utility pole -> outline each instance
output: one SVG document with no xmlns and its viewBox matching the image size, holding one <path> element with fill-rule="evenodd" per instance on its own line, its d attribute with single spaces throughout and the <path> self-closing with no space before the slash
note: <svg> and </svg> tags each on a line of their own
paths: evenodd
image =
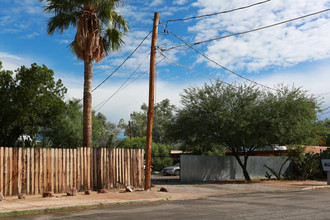
<svg viewBox="0 0 330 220">
<path fill-rule="evenodd" d="M 151 156 L 152 134 L 153 119 L 154 105 L 154 89 L 155 71 L 156 53 L 157 37 L 158 31 L 159 15 L 156 11 L 154 14 L 153 26 L 152 39 L 151 45 L 150 64 L 150 69 L 149 90 L 149 104 L 148 108 L 147 129 L 146 145 L 145 158 L 146 162 L 145 171 L 145 190 L 147 190 L 151 188 Z"/>
</svg>

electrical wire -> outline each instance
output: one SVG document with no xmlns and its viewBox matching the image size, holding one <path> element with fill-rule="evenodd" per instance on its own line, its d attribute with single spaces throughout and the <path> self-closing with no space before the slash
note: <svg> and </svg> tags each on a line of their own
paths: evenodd
<svg viewBox="0 0 330 220">
<path fill-rule="evenodd" d="M 95 111 L 98 112 L 109 100 L 119 92 L 125 89 L 126 88 L 135 81 L 150 70 L 151 69 L 149 69 L 145 71 L 137 77 L 124 87 L 124 86 L 126 83 L 134 74 L 140 67 L 144 62 L 143 63 L 140 64 L 138 68 L 134 71 L 124 83 L 113 93 L 110 97 L 103 101 L 101 103 L 94 107 L 94 109 L 97 108 Z M 163 61 L 165 59 L 160 60 L 160 61 L 156 63 L 156 65 Z M 147 57 L 146 58 L 151 54 L 149 53 Z M 143 60 L 145 61 L 147 59 Z"/>
<path fill-rule="evenodd" d="M 267 0 L 265 1 L 259 2 L 249 5 L 233 9 L 225 11 L 213 13 L 212 14 L 208 14 L 197 16 L 190 17 L 186 18 L 179 19 L 167 20 L 165 21 L 166 23 L 171 22 L 179 21 L 183 21 L 187 20 L 200 18 L 212 16 L 216 15 L 221 14 L 232 12 L 239 10 L 245 9 L 251 7 L 268 2 L 272 1 L 271 0 Z"/>
<path fill-rule="evenodd" d="M 120 90 L 127 82 L 138 70 L 145 62 L 149 56 L 151 54 L 149 53 L 136 69 L 135 69 L 123 83 L 114 93 L 114 94 L 109 97 L 93 108 L 95 110 L 97 107 L 98 109 L 95 111 L 97 111 L 107 102 L 116 94 L 120 91 Z M 98 107 L 101 105 L 101 107 L 99 108 Z"/>
<path fill-rule="evenodd" d="M 167 29 L 162 23 L 160 23 L 168 32 L 181 41 L 187 46 L 189 47 L 201 56 L 208 60 L 209 61 L 213 63 L 227 71 L 237 76 L 254 84 L 257 85 L 261 86 L 265 88 L 273 90 L 277 90 L 277 89 L 267 86 L 257 82 L 245 77 L 238 74 L 222 65 L 215 61 L 211 59 L 202 53 L 200 52 L 196 49 L 187 43 L 182 39 L 172 32 Z"/>
<path fill-rule="evenodd" d="M 148 37 L 152 32 L 151 30 L 140 43 L 131 53 L 116 69 L 97 86 L 91 91 L 93 92 L 97 89 L 106 81 L 120 68 L 121 68 L 122 65 L 132 56 L 143 43 Z"/>
<path fill-rule="evenodd" d="M 322 13 L 329 11 L 330 11 L 330 8 L 327 9 L 309 14 L 291 19 L 276 23 L 258 28 L 246 31 L 220 37 L 202 41 L 197 42 L 189 44 L 192 46 L 200 44 L 218 40 L 226 38 L 232 37 L 249 33 L 261 30 L 272 27 L 290 22 L 304 18 Z M 161 48 L 162 51 L 166 51 L 171 50 L 173 49 L 188 46 L 184 44 L 185 45 L 180 45 L 167 48 Z"/>
<path fill-rule="evenodd" d="M 146 73 L 149 72 L 150 69 L 147 70 L 142 73 L 128 84 L 124 87 L 123 86 L 122 90 L 129 86 L 131 84 Z M 162 59 L 155 64 L 157 65 L 162 62 L 165 58 Z"/>
<path fill-rule="evenodd" d="M 220 80 L 218 79 L 213 77 L 207 74 L 201 72 L 190 67 L 188 67 L 175 61 L 172 59 L 171 59 L 162 52 L 159 49 L 160 54 L 170 62 L 176 65 L 187 69 L 197 73 L 201 75 L 205 76 L 213 80 Z M 231 84 L 221 80 L 220 81 L 228 85 L 232 85 Z"/>
</svg>

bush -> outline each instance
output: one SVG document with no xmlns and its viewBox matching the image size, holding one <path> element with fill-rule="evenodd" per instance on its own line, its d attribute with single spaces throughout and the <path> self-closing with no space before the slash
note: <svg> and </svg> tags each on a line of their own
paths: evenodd
<svg viewBox="0 0 330 220">
<path fill-rule="evenodd" d="M 171 157 L 170 156 L 170 152 L 169 147 L 163 144 L 153 143 L 152 144 L 152 157 L 151 161 L 152 169 L 155 171 L 161 171 L 164 167 L 172 165 L 173 161 Z M 144 149 L 145 149 L 146 145 L 146 137 L 137 137 L 132 139 L 128 138 L 122 139 L 119 143 L 117 147 L 120 148 Z"/>
<path fill-rule="evenodd" d="M 323 152 L 314 154 L 315 153 L 307 153 L 305 152 L 305 148 L 299 146 L 297 147 L 288 149 L 288 151 L 287 156 L 291 159 L 292 163 L 292 174 L 286 176 L 287 179 L 295 179 L 299 180 L 314 179 L 321 179 L 326 178 L 326 175 L 322 168 L 321 159 L 325 159 L 330 158 L 330 150 L 329 148 Z"/>
</svg>

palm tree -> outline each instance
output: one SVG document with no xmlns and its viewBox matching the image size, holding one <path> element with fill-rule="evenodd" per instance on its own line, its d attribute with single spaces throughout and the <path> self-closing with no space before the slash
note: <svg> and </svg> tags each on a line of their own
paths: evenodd
<svg viewBox="0 0 330 220">
<path fill-rule="evenodd" d="M 93 61 L 99 62 L 112 51 L 117 51 L 121 46 L 124 43 L 122 39 L 124 34 L 128 31 L 129 26 L 123 17 L 114 11 L 120 4 L 124 4 L 124 0 L 39 0 L 47 2 L 44 11 L 55 15 L 48 20 L 47 30 L 48 34 L 52 35 L 56 32 L 62 33 L 71 26 L 78 29 L 74 40 L 69 46 L 71 50 L 79 59 L 84 61 L 84 82 L 83 105 L 83 147 L 92 147 L 92 87 Z"/>
</svg>

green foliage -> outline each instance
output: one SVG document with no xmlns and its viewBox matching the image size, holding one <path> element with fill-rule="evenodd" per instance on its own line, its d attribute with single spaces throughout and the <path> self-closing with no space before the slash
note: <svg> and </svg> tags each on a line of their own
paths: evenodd
<svg viewBox="0 0 330 220">
<path fill-rule="evenodd" d="M 318 125 L 321 128 L 323 128 L 323 133 L 320 141 L 320 145 L 325 146 L 330 146 L 330 121 L 327 117 L 324 121 L 320 121 Z"/>
<path fill-rule="evenodd" d="M 292 179 L 304 180 L 312 178 L 319 172 L 320 164 L 320 159 L 318 154 L 308 153 L 304 152 L 307 150 L 304 147 L 298 146 L 287 150 L 289 151 L 286 153 L 291 160 L 292 162 L 292 168 L 293 172 L 291 175 L 287 176 L 287 178 Z"/>
<path fill-rule="evenodd" d="M 320 130 L 317 124 L 317 114 L 319 106 L 315 98 L 307 95 L 306 91 L 303 91 L 299 88 L 292 88 L 281 86 L 274 92 L 266 91 L 262 90 L 254 85 L 240 84 L 226 85 L 218 81 L 210 85 L 206 84 L 202 88 L 192 87 L 184 90 L 181 100 L 183 108 L 179 110 L 177 116 L 174 121 L 170 126 L 169 133 L 173 139 L 180 142 L 189 149 L 198 153 L 206 153 L 213 150 L 215 147 L 219 148 L 224 147 L 228 148 L 233 154 L 242 168 L 246 180 L 251 180 L 246 169 L 249 155 L 256 149 L 262 149 L 275 143 L 280 145 L 295 144 L 307 144 L 317 142 L 320 136 Z M 243 162 L 238 156 L 243 154 L 244 158 Z"/>
<path fill-rule="evenodd" d="M 0 67 L 0 91 L 1 89 L 0 102 L 1 107 L 0 114 L 0 144 L 4 146 L 13 146 L 20 135 L 26 134 L 34 138 L 36 138 L 41 128 L 50 126 L 58 115 L 62 114 L 65 104 L 63 101 L 64 96 L 67 90 L 62 84 L 61 80 L 55 81 L 53 77 L 54 73 L 44 65 L 40 66 L 34 63 L 31 68 L 27 68 L 24 66 L 15 71 L 15 75 L 10 71 L 1 70 L 1 64 Z"/>
<path fill-rule="evenodd" d="M 108 55 L 111 51 L 115 51 L 119 49 L 123 43 L 123 35 L 128 31 L 129 27 L 125 19 L 114 10 L 124 2 L 123 0 L 87 0 L 83 1 L 77 0 L 66 1 L 60 0 L 41 0 L 39 1 L 46 1 L 45 12 L 54 14 L 54 16 L 49 18 L 47 29 L 48 34 L 52 35 L 55 33 L 62 33 L 70 27 L 78 28 L 79 22 L 84 22 L 82 19 L 84 14 L 89 16 L 84 17 L 91 19 L 88 29 L 91 34 L 97 32 L 101 35 L 100 43 L 103 45 L 98 45 L 99 48 L 92 48 L 95 50 L 104 50 L 105 55 Z M 82 54 L 77 47 L 77 45 L 91 45 L 91 38 L 88 43 L 84 42 L 88 39 L 83 39 L 79 38 L 79 33 L 75 37 L 76 44 L 73 43 L 69 45 L 73 53 L 74 53 L 80 58 Z M 98 20 L 96 21 L 92 20 L 93 19 Z M 97 40 L 98 36 L 96 36 Z"/>
<path fill-rule="evenodd" d="M 42 129 L 41 133 L 44 138 L 44 142 L 50 142 L 52 147 L 61 148 L 76 148 L 82 146 L 83 134 L 83 119 L 82 105 L 78 103 L 80 101 L 75 99 L 73 100 L 69 100 L 66 104 L 64 112 L 56 118 L 50 127 L 44 128 Z M 120 130 L 116 128 L 115 124 L 106 121 L 106 118 L 103 114 L 99 113 L 96 116 L 94 111 L 92 123 L 93 129 L 93 147 L 110 147 L 110 145 L 115 145 L 118 141 L 118 135 L 120 134 Z"/>
<path fill-rule="evenodd" d="M 169 140 L 166 136 L 167 128 L 170 122 L 174 117 L 175 106 L 170 104 L 170 102 L 167 98 L 159 103 L 154 104 L 153 130 L 152 136 L 154 141 L 158 143 L 169 144 Z M 148 107 L 145 103 L 141 107 L 142 112 L 133 112 L 130 116 L 132 135 L 134 137 L 142 137 L 146 136 L 147 124 L 147 117 Z M 118 127 L 124 129 L 124 135 L 129 137 L 129 128 L 128 124 L 122 118 L 119 123 Z"/>
<path fill-rule="evenodd" d="M 170 156 L 170 152 L 169 147 L 163 144 L 159 144 L 154 142 L 152 144 L 152 159 L 151 161 L 152 169 L 156 171 L 159 171 L 165 167 L 168 166 L 172 165 L 173 162 Z M 145 149 L 146 145 L 146 137 L 136 137 L 131 140 L 129 139 L 131 138 L 125 138 L 120 141 L 117 147 L 120 148 L 144 149 Z"/>
</svg>

